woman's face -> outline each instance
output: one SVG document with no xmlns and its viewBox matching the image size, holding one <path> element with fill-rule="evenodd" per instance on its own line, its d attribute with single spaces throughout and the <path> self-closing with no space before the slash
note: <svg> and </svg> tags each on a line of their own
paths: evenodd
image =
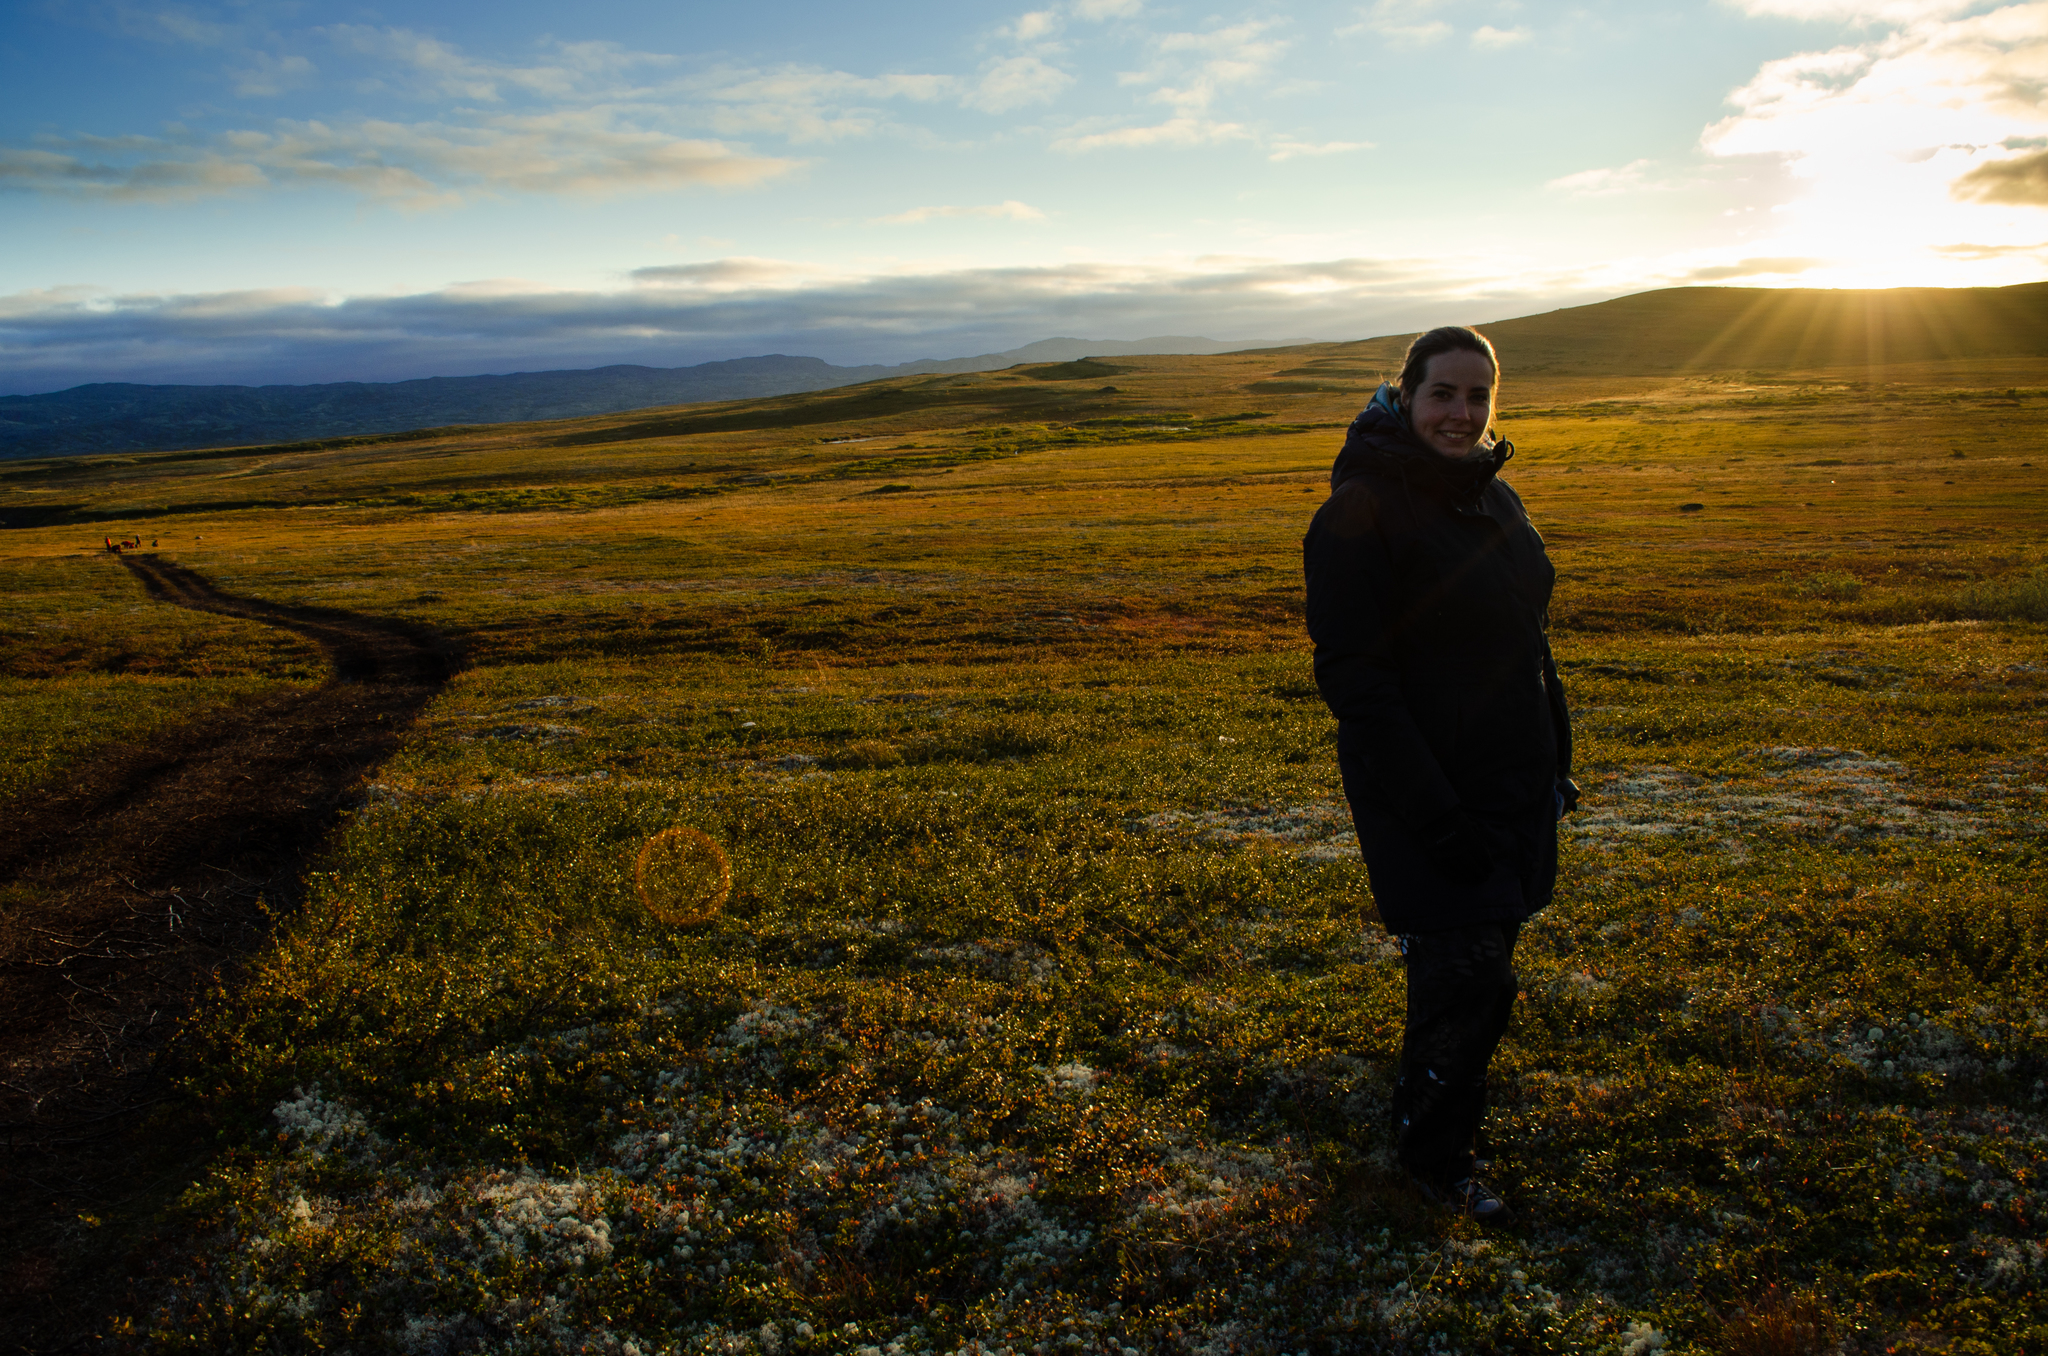
<svg viewBox="0 0 2048 1356">
<path fill-rule="evenodd" d="M 1445 457 L 1460 458 L 1470 454 L 1487 428 L 1492 412 L 1494 373 L 1485 355 L 1468 350 L 1456 350 L 1431 357 L 1426 366 L 1424 378 L 1410 398 L 1407 406 L 1413 432 L 1427 446 Z"/>
</svg>

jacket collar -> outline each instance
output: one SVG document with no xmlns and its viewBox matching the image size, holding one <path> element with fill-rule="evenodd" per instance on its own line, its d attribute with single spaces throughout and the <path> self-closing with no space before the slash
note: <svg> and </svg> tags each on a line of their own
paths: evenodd
<svg viewBox="0 0 2048 1356">
<path fill-rule="evenodd" d="M 1406 412 L 1400 408 L 1397 389 L 1390 383 L 1382 383 L 1366 408 L 1354 419 L 1331 473 L 1331 490 L 1369 469 L 1392 472 L 1406 482 L 1416 479 L 1441 488 L 1453 501 L 1467 503 L 1475 501 L 1513 453 L 1513 445 L 1505 440 L 1483 443 L 1470 456 L 1454 461 L 1423 445 L 1414 434 Z"/>
</svg>

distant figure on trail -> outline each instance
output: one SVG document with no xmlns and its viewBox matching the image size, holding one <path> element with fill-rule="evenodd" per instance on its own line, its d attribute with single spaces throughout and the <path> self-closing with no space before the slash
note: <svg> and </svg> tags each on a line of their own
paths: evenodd
<svg viewBox="0 0 2048 1356">
<path fill-rule="evenodd" d="M 1469 328 L 1445 326 L 1411 344 L 1397 384 L 1383 384 L 1352 425 L 1331 473 L 1332 492 L 1303 541 L 1309 627 L 1317 685 L 1337 720 L 1339 767 L 1381 921 L 1398 942 L 1406 970 L 1406 1025 L 1391 1110 L 1397 1158 L 1430 1196 L 1482 1221 L 1504 1221 L 1513 1212 L 1485 1178 L 1475 1151 L 1485 1109 L 1487 1067 L 1507 1025 L 1519 983 L 1511 959 L 1521 925 L 1552 899 L 1557 863 L 1556 822 L 1577 805 L 1568 710 L 1547 639 L 1547 610 L 1556 574 L 1516 492 L 1496 477 L 1514 448 L 1491 431 L 1500 369 L 1490 342 Z"/>
</svg>

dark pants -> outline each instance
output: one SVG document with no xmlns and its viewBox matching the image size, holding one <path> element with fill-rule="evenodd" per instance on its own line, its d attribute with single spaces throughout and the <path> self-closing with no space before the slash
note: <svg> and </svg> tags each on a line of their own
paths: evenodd
<svg viewBox="0 0 2048 1356">
<path fill-rule="evenodd" d="M 1407 978 L 1406 1027 L 1392 1107 L 1396 1154 L 1403 1167 L 1434 1185 L 1446 1186 L 1472 1173 L 1474 1140 L 1485 1111 L 1487 1066 L 1506 1029 L 1518 987 L 1511 956 L 1521 925 L 1510 921 L 1399 937 Z"/>
</svg>

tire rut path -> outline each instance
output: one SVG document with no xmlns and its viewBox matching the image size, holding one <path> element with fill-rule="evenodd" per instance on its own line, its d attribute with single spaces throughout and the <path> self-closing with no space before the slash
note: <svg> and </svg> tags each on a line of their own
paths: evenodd
<svg viewBox="0 0 2048 1356">
<path fill-rule="evenodd" d="M 0 810 L 0 1170 L 0 1347 L 55 1352 L 90 1340 L 92 1301 L 112 1281 L 72 1275 L 101 1251 L 80 1235 L 79 1216 L 152 1195 L 149 1161 L 164 1146 L 137 1131 L 168 1098 L 177 1034 L 197 1001 L 266 936 L 271 915 L 297 906 L 308 862 L 366 777 L 395 750 L 405 730 L 461 664 L 457 647 L 430 628 L 325 609 L 287 606 L 221 592 L 195 572 L 148 554 L 121 559 L 149 595 L 163 602 L 290 629 L 320 644 L 334 670 L 327 683 L 210 714 L 141 745 L 107 746 Z"/>
</svg>

